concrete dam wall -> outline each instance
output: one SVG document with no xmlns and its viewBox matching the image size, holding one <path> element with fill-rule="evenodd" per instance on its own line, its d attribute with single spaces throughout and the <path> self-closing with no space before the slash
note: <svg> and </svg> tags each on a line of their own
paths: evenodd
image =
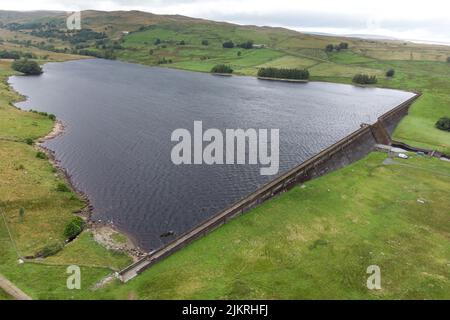
<svg viewBox="0 0 450 320">
<path fill-rule="evenodd" d="M 381 116 L 374 125 L 362 125 L 360 129 L 349 135 L 318 154 L 262 187 L 245 198 L 225 209 L 179 237 L 162 248 L 151 253 L 118 273 L 118 277 L 122 282 L 127 282 L 158 262 L 197 239 L 209 233 L 213 230 L 226 223 L 231 219 L 243 214 L 267 200 L 287 191 L 300 184 L 344 167 L 363 158 L 373 150 L 376 144 L 391 144 L 391 136 L 400 120 L 407 114 L 410 106 L 421 94 L 416 94 L 415 96 Z"/>
</svg>

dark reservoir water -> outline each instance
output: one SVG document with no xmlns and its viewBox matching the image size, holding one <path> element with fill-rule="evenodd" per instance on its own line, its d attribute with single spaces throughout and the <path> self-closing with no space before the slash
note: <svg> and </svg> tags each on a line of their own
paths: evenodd
<svg viewBox="0 0 450 320">
<path fill-rule="evenodd" d="M 210 75 L 103 60 L 84 60 L 64 63 L 48 63 L 44 75 L 36 77 L 11 77 L 10 82 L 15 89 L 28 97 L 28 101 L 17 104 L 21 108 L 38 110 L 56 114 L 67 126 L 65 134 L 46 143 L 70 174 L 76 187 L 88 195 L 95 209 L 93 218 L 105 222 L 113 222 L 118 228 L 134 237 L 143 250 L 156 249 L 173 238 L 160 238 L 163 233 L 173 231 L 178 235 L 253 191 L 275 177 L 260 176 L 259 165 L 193 165 L 175 166 L 170 159 L 172 146 L 171 137 L 173 129 L 184 128 L 193 131 L 193 121 L 202 120 L 204 128 L 233 129 L 280 129 L 280 174 L 300 163 L 359 128 L 361 123 L 374 123 L 377 117 L 409 98 L 412 94 L 398 91 L 322 83 L 296 84 L 262 81 L 247 77 L 217 77 Z"/>
</svg>

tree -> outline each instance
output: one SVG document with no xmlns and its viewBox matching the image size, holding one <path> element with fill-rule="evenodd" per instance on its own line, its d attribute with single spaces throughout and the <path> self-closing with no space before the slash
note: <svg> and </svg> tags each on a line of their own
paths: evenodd
<svg viewBox="0 0 450 320">
<path fill-rule="evenodd" d="M 395 75 L 395 71 L 394 69 L 390 69 L 386 72 L 386 76 L 389 77 L 393 77 Z"/>
<path fill-rule="evenodd" d="M 330 44 L 326 46 L 325 51 L 328 52 L 332 52 L 334 49 L 334 45 L 332 44 Z"/>
<path fill-rule="evenodd" d="M 227 41 L 223 43 L 223 48 L 233 48 L 235 47 L 235 43 L 234 45 L 233 41 L 229 40 L 231 41 Z"/>
<path fill-rule="evenodd" d="M 33 53 L 29 52 L 27 52 L 23 54 L 23 57 L 27 59 L 35 59 L 36 57 Z"/>
<path fill-rule="evenodd" d="M 282 69 L 270 67 L 268 68 L 263 68 L 259 69 L 258 73 L 258 77 L 267 78 L 287 79 L 298 80 L 308 80 L 310 76 L 310 74 L 308 70 L 304 69 Z"/>
<path fill-rule="evenodd" d="M 85 226 L 85 223 L 83 219 L 79 217 L 76 217 L 66 225 L 64 232 L 64 234 L 67 239 L 71 240 L 78 236 L 83 230 Z"/>
<path fill-rule="evenodd" d="M 365 74 L 358 74 L 353 77 L 353 82 L 359 84 L 365 85 L 370 84 L 376 84 L 378 81 L 376 77 L 377 76 L 372 76 Z"/>
<path fill-rule="evenodd" d="M 155 45 L 159 45 L 161 42 L 161 41 L 158 37 L 154 42 Z"/>
<path fill-rule="evenodd" d="M 436 128 L 441 129 L 439 130 L 449 131 L 450 133 L 450 117 L 444 117 L 440 119 L 439 119 L 436 124 Z"/>
<path fill-rule="evenodd" d="M 202 40 L 201 44 L 204 46 L 208 46 L 209 45 L 209 41 L 207 40 Z"/>
<path fill-rule="evenodd" d="M 343 42 L 341 43 L 340 43 L 338 47 L 343 50 L 344 50 L 348 49 L 349 45 L 347 44 L 349 43 Z"/>
<path fill-rule="evenodd" d="M 448 63 L 450 63 L 450 57 L 448 57 L 447 60 Z"/>
<path fill-rule="evenodd" d="M 253 49 L 253 42 L 254 41 L 250 40 L 248 41 L 247 41 L 237 45 L 237 47 L 239 47 L 243 49 Z"/>
<path fill-rule="evenodd" d="M 113 49 L 111 48 L 106 50 L 102 53 L 101 59 L 102 58 L 111 60 L 115 60 L 116 58 L 116 56 Z"/>
<path fill-rule="evenodd" d="M 19 210 L 19 216 L 21 221 L 23 221 L 25 216 L 25 210 L 22 206 Z"/>
<path fill-rule="evenodd" d="M 167 59 L 164 57 L 162 57 L 158 62 L 158 64 L 170 64 L 172 63 L 172 59 Z"/>
<path fill-rule="evenodd" d="M 13 59 L 15 60 L 20 59 L 20 53 L 16 51 L 0 51 L 0 58 L 3 59 Z"/>
<path fill-rule="evenodd" d="M 229 74 L 233 73 L 234 70 L 229 66 L 224 64 L 220 64 L 215 66 L 211 69 L 211 73 L 222 73 Z"/>
<path fill-rule="evenodd" d="M 237 55 L 239 58 L 242 54 L 242 52 L 240 51 L 239 52 L 238 50 Z"/>
<path fill-rule="evenodd" d="M 183 40 L 179 42 L 179 45 L 185 45 L 186 44 L 184 40 Z"/>
<path fill-rule="evenodd" d="M 26 59 L 22 59 L 24 60 L 17 60 L 13 62 L 12 67 L 14 70 L 25 74 L 26 75 L 39 75 L 43 73 L 42 69 L 36 61 L 30 61 Z"/>
</svg>

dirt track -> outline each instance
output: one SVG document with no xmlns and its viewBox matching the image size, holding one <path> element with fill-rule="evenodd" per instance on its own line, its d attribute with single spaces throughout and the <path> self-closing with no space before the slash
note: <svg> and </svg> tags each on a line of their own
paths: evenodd
<svg viewBox="0 0 450 320">
<path fill-rule="evenodd" d="M 7 293 L 13 297 L 18 300 L 32 300 L 31 297 L 30 297 L 18 288 L 12 283 L 7 279 L 0 274 L 0 287 Z"/>
</svg>

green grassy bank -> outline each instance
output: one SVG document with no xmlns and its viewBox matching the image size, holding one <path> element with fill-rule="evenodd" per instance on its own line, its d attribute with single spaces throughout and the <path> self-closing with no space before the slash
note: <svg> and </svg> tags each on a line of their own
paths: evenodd
<svg viewBox="0 0 450 320">
<path fill-rule="evenodd" d="M 0 300 L 12 300 L 12 297 L 5 292 L 5 291 L 0 288 Z"/>
<path fill-rule="evenodd" d="M 94 241 L 90 232 L 86 232 L 56 255 L 46 259 L 18 264 L 19 257 L 35 255 L 44 248 L 64 241 L 64 227 L 73 217 L 73 213 L 83 208 L 84 204 L 73 192 L 61 192 L 57 190 L 57 185 L 64 182 L 47 160 L 38 159 L 36 148 L 27 144 L 26 139 L 36 139 L 45 135 L 51 131 L 54 123 L 47 117 L 35 113 L 19 111 L 10 105 L 21 98 L 10 90 L 6 82 L 7 77 L 14 73 L 10 68 L 11 61 L 0 61 L 0 160 L 0 238 L 0 273 L 28 294 L 35 298 L 80 298 L 92 296 L 91 287 L 102 278 L 128 264 L 130 260 L 127 256 L 107 250 Z M 81 266 L 84 286 L 82 291 L 68 291 L 66 287 L 66 267 L 73 264 Z M 7 296 L 0 291 L 0 299 Z M 19 214 L 23 207 L 23 215 Z"/>
</svg>

